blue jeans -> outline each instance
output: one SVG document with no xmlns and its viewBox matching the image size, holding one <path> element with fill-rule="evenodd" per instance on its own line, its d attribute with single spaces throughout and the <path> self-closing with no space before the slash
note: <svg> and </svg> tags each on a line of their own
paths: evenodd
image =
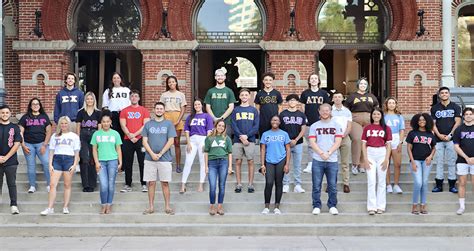
<svg viewBox="0 0 474 251">
<path fill-rule="evenodd" d="M 99 161 L 101 166 L 99 173 L 100 187 L 100 196 L 101 204 L 103 205 L 107 204 L 111 205 L 113 200 L 115 189 L 115 182 L 116 176 L 118 172 L 118 160 L 111 160 L 107 161 Z"/>
<path fill-rule="evenodd" d="M 209 185 L 209 191 L 210 203 L 211 205 L 215 204 L 216 196 L 216 184 L 218 179 L 219 183 L 218 204 L 222 204 L 224 200 L 226 179 L 228 172 L 228 160 L 223 158 L 219 159 L 211 160 L 208 161 L 208 167 L 209 171 L 208 175 Z"/>
<path fill-rule="evenodd" d="M 444 179 L 444 164 L 446 163 L 448 166 L 448 180 L 456 180 L 457 178 L 455 171 L 456 170 L 455 165 L 457 155 L 454 149 L 453 141 L 443 142 L 437 142 L 436 145 L 436 179 Z"/>
<path fill-rule="evenodd" d="M 293 166 L 292 171 L 295 182 L 295 185 L 301 185 L 301 166 L 303 150 L 303 144 L 298 144 L 292 147 L 291 148 L 291 155 L 293 162 Z M 285 174 L 284 176 L 283 183 L 285 185 L 289 185 L 290 183 L 290 179 L 289 174 Z"/>
<path fill-rule="evenodd" d="M 428 180 L 430 173 L 431 169 L 431 165 L 426 165 L 426 161 L 415 160 L 415 163 L 417 167 L 417 171 L 415 172 L 411 168 L 413 179 L 414 179 L 413 196 L 413 204 L 418 204 L 420 195 L 421 195 L 421 204 L 426 204 L 426 200 L 428 188 Z"/>
<path fill-rule="evenodd" d="M 26 157 L 28 175 L 29 185 L 32 186 L 36 186 L 36 157 L 37 155 L 42 165 L 46 183 L 49 187 L 50 182 L 49 165 L 48 161 L 49 151 L 48 147 L 46 147 L 44 155 L 40 153 L 40 149 L 43 143 L 32 144 L 25 142 L 25 145 L 29 148 L 30 152 L 29 154 L 25 154 L 25 159 Z"/>
<path fill-rule="evenodd" d="M 312 162 L 312 202 L 313 208 L 321 208 L 321 202 L 320 198 L 321 194 L 321 188 L 323 177 L 326 174 L 326 179 L 328 183 L 327 186 L 329 196 L 328 201 L 328 208 L 336 207 L 337 203 L 337 187 L 336 189 L 338 170 L 338 162 L 330 162 L 320 161 L 313 159 Z"/>
</svg>

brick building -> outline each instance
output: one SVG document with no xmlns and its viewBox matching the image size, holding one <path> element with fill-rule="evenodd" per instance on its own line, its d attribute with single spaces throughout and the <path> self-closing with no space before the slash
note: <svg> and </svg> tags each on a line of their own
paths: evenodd
<svg viewBox="0 0 474 251">
<path fill-rule="evenodd" d="M 307 88 L 307 76 L 313 72 L 319 72 L 327 89 L 334 89 L 346 93 L 353 91 L 355 81 L 361 76 L 368 77 L 374 93 L 379 97 L 394 96 L 398 98 L 406 115 L 428 110 L 432 95 L 441 84 L 454 87 L 461 77 L 457 72 L 468 72 L 463 75 L 464 86 L 470 86 L 472 50 L 468 45 L 463 52 L 458 52 L 460 46 L 452 46 L 464 38 L 469 45 L 474 30 L 468 17 L 474 15 L 472 1 L 412 0 L 188 0 L 125 0 L 121 1 L 101 0 L 3 0 L 4 16 L 4 70 L 7 95 L 6 102 L 12 106 L 15 113 L 25 112 L 28 99 L 36 96 L 41 98 L 47 110 L 51 112 L 56 92 L 62 87 L 64 72 L 73 71 L 80 75 L 82 88 L 96 92 L 99 98 L 110 81 L 112 72 L 120 71 L 133 88 L 143 90 L 143 104 L 149 109 L 164 90 L 163 78 L 171 74 L 177 76 L 181 89 L 185 91 L 189 104 L 194 96 L 203 97 L 207 89 L 213 85 L 213 71 L 223 66 L 228 69 L 229 85 L 247 86 L 257 91 L 261 84 L 258 80 L 263 72 L 272 70 L 276 75 L 276 87 L 285 95 Z M 446 28 L 450 33 L 444 40 L 448 49 L 443 50 L 443 13 L 447 9 L 452 24 Z M 443 63 L 443 52 L 452 59 Z M 464 27 L 465 34 L 461 36 L 457 27 Z M 420 18 L 426 31 L 421 33 Z M 418 15 L 419 10 L 424 10 L 424 15 Z"/>
</svg>

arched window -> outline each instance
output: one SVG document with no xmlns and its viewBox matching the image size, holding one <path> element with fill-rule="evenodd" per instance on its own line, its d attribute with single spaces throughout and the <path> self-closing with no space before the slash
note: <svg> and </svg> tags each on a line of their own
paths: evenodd
<svg viewBox="0 0 474 251">
<path fill-rule="evenodd" d="M 320 86 L 322 88 L 326 88 L 328 83 L 327 82 L 328 76 L 326 68 L 324 64 L 320 61 L 318 62 L 319 72 Z"/>
<path fill-rule="evenodd" d="M 77 37 L 78 43 L 130 43 L 135 39 L 136 39 L 140 31 L 141 21 L 138 1 L 130 0 L 84 0 L 79 4 L 77 14 Z"/>
<path fill-rule="evenodd" d="M 469 87 L 474 86 L 474 18 L 474 5 L 468 5 L 461 8 L 458 13 L 457 26 L 457 56 L 456 65 L 457 70 L 456 77 L 458 86 L 463 87 Z"/>
</svg>

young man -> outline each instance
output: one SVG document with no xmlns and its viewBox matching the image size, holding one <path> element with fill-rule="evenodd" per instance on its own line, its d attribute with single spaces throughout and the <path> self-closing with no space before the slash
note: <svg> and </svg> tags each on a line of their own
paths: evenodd
<svg viewBox="0 0 474 251">
<path fill-rule="evenodd" d="M 255 145 L 256 135 L 258 133 L 259 125 L 259 115 L 257 109 L 249 104 L 250 94 L 250 90 L 244 88 L 240 90 L 239 97 L 241 101 L 241 105 L 235 108 L 231 116 L 231 124 L 233 132 L 234 132 L 232 152 L 236 159 L 236 178 L 237 184 L 235 190 L 236 193 L 240 193 L 242 189 L 241 176 L 241 169 L 242 161 L 244 157 L 247 159 L 249 171 L 248 172 L 249 179 L 248 188 L 248 193 L 254 193 L 254 188 L 253 184 L 254 176 L 254 154 L 259 151 Z"/>
<path fill-rule="evenodd" d="M 138 90 L 132 90 L 130 95 L 131 105 L 123 109 L 120 113 L 120 123 L 122 130 L 124 133 L 124 138 L 122 147 L 123 161 L 123 167 L 125 171 L 125 184 L 121 192 L 124 193 L 132 191 L 132 181 L 133 171 L 134 153 L 136 153 L 139 165 L 140 179 L 142 188 L 142 192 L 147 192 L 147 188 L 146 183 L 143 179 L 144 160 L 145 154 L 142 150 L 143 146 L 141 134 L 145 123 L 150 120 L 150 115 L 147 109 L 139 104 L 140 98 L 140 94 Z"/>
<path fill-rule="evenodd" d="M 19 214 L 19 210 L 17 206 L 17 199 L 16 176 L 17 168 L 18 164 L 17 155 L 17 151 L 19 147 L 22 140 L 20 132 L 20 128 L 16 125 L 10 122 L 11 112 L 10 108 L 6 105 L 2 105 L 4 106 L 0 106 L 0 153 L 0 180 L 1 182 L 0 187 L 3 186 L 3 178 L 5 174 L 9 192 L 11 212 L 13 214 Z"/>
<path fill-rule="evenodd" d="M 266 131 L 271 129 L 270 121 L 273 116 L 278 115 L 281 110 L 281 105 L 283 101 L 281 93 L 273 88 L 273 82 L 275 78 L 275 74 L 268 72 L 263 74 L 262 80 L 264 87 L 262 90 L 259 90 L 255 97 L 255 102 L 257 110 L 259 110 L 260 114 L 259 133 L 260 136 Z"/>
<path fill-rule="evenodd" d="M 71 131 L 75 131 L 76 127 L 75 122 L 78 110 L 82 108 L 84 104 L 84 94 L 82 91 L 75 87 L 77 80 L 77 76 L 73 73 L 66 73 L 64 80 L 65 85 L 63 89 L 59 91 L 56 96 L 54 110 L 54 121 L 56 125 L 60 117 L 64 116 L 68 116 L 72 122 L 70 128 Z"/>
<path fill-rule="evenodd" d="M 327 189 L 329 194 L 328 203 L 329 212 L 333 215 L 338 215 L 337 204 L 337 189 L 336 187 L 338 171 L 338 163 L 337 150 L 341 143 L 343 134 L 340 126 L 335 121 L 331 119 L 331 106 L 328 104 L 322 104 L 319 108 L 320 120 L 312 125 L 311 126 L 309 132 L 309 140 L 312 151 L 312 181 L 313 185 L 312 198 L 313 209 L 312 213 L 317 216 L 321 211 L 321 202 L 320 198 L 321 192 L 321 186 L 324 174 L 326 176 L 327 184 Z"/>
<path fill-rule="evenodd" d="M 343 193 L 350 193 L 349 180 L 349 175 L 350 169 L 349 165 L 351 145 L 351 141 L 349 136 L 352 126 L 352 115 L 349 109 L 343 106 L 342 101 L 343 103 L 344 98 L 343 93 L 337 92 L 333 94 L 332 102 L 333 100 L 332 115 L 332 119 L 341 127 L 343 135 L 341 145 L 339 149 L 340 153 L 341 163 L 341 167 L 343 179 Z"/>
<path fill-rule="evenodd" d="M 291 94 L 286 97 L 286 101 L 288 104 L 288 109 L 282 111 L 279 115 L 281 121 L 280 128 L 288 133 L 291 140 L 290 143 L 291 149 L 290 151 L 292 156 L 293 162 L 293 176 L 295 184 L 294 191 L 296 193 L 304 193 L 305 191 L 301 186 L 301 164 L 303 149 L 303 138 L 307 129 L 306 122 L 307 124 L 307 119 L 305 114 L 297 109 L 297 106 L 299 102 L 299 97 L 295 94 Z M 283 181 L 283 193 L 289 193 L 290 176 L 285 173 Z"/>
<path fill-rule="evenodd" d="M 457 212 L 458 215 L 462 215 L 465 210 L 465 192 L 466 188 L 467 178 L 470 173 L 471 177 L 471 183 L 474 184 L 474 117 L 472 108 L 469 107 L 464 109 L 463 114 L 464 119 L 464 123 L 458 127 L 455 131 L 453 135 L 454 147 L 458 155 L 456 163 L 457 165 L 457 174 L 459 177 L 459 202 L 460 206 Z"/>
<path fill-rule="evenodd" d="M 171 182 L 172 176 L 172 167 L 171 163 L 172 159 L 170 148 L 174 143 L 174 138 L 177 135 L 174 126 L 172 122 L 164 119 L 165 105 L 161 102 L 157 102 L 154 107 L 156 118 L 147 122 L 142 130 L 143 144 L 146 150 L 143 181 L 148 182 L 148 189 L 149 207 L 142 214 L 150 214 L 154 213 L 154 199 L 157 179 L 159 178 L 164 196 L 165 208 L 165 213 L 171 215 L 175 213 L 170 206 L 170 197 L 169 182 Z"/>
<path fill-rule="evenodd" d="M 302 104 L 302 112 L 304 112 L 307 117 L 308 122 L 307 125 L 310 126 L 316 122 L 320 119 L 318 110 L 321 104 L 325 103 L 329 103 L 330 99 L 329 98 L 329 94 L 324 90 L 319 88 L 320 84 L 320 80 L 318 74 L 311 74 L 308 78 L 308 89 L 307 89 L 301 93 L 300 100 Z M 302 171 L 306 173 L 311 173 L 312 167 L 311 158 L 311 154 L 308 154 L 308 162 L 307 167 Z M 308 145 L 308 153 L 311 153 L 311 149 Z"/>
<path fill-rule="evenodd" d="M 448 87 L 441 87 L 437 93 L 441 101 L 431 108 L 431 114 L 435 124 L 433 130 L 437 138 L 436 149 L 436 171 L 435 186 L 432 192 L 443 192 L 444 170 L 444 163 L 447 162 L 448 168 L 448 175 L 449 191 L 456 194 L 458 191 L 455 185 L 457 180 L 456 178 L 455 167 L 456 155 L 452 138 L 453 133 L 457 127 L 461 124 L 461 110 L 460 106 L 454 103 L 450 102 L 450 91 Z"/>
</svg>

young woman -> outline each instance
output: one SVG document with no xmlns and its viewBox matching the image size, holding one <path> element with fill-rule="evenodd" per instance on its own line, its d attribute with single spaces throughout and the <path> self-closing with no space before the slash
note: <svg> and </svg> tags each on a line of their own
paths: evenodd
<svg viewBox="0 0 474 251">
<path fill-rule="evenodd" d="M 185 164 L 182 177 L 182 184 L 181 188 L 180 193 L 186 193 L 186 183 L 191 170 L 192 164 L 197 153 L 199 157 L 200 167 L 200 181 L 198 189 L 198 193 L 203 191 L 203 186 L 206 175 L 205 171 L 205 167 L 204 154 L 203 149 L 206 137 L 208 135 L 212 132 L 213 126 L 213 120 L 211 116 L 203 111 L 203 104 L 201 99 L 195 99 L 192 111 L 189 117 L 187 118 L 184 126 L 187 143 L 186 150 L 186 157 Z"/>
<path fill-rule="evenodd" d="M 49 193 L 50 185 L 50 176 L 48 164 L 48 160 L 49 142 L 52 132 L 50 119 L 44 110 L 41 101 L 37 98 L 32 98 L 29 102 L 27 112 L 26 114 L 22 116 L 19 122 L 19 127 L 24 139 L 21 145 L 24 152 L 27 164 L 28 179 L 30 187 L 27 193 L 34 193 L 36 190 L 36 155 L 39 158 L 43 167 L 47 190 Z"/>
<path fill-rule="evenodd" d="M 44 216 L 54 213 L 54 204 L 56 197 L 56 190 L 59 180 L 63 176 L 64 178 L 64 199 L 63 214 L 69 214 L 68 206 L 70 201 L 72 178 L 79 160 L 80 140 L 78 135 L 69 130 L 71 120 L 66 116 L 59 118 L 56 133 L 52 135 L 50 142 L 49 166 L 51 178 L 48 207 L 40 213 Z"/>
<path fill-rule="evenodd" d="M 124 134 L 121 128 L 119 115 L 121 110 L 131 105 L 130 96 L 130 88 L 126 87 L 122 76 L 120 73 L 115 72 L 112 76 L 112 81 L 108 89 L 104 91 L 103 96 L 103 102 L 102 107 L 107 109 L 112 112 L 112 128 L 118 132 L 123 139 Z"/>
<path fill-rule="evenodd" d="M 289 134 L 279 128 L 281 122 L 279 116 L 273 116 L 271 119 L 271 129 L 263 133 L 261 137 L 260 147 L 261 155 L 261 161 L 262 165 L 260 171 L 265 177 L 265 188 L 264 193 L 265 203 L 265 207 L 261 214 L 268 214 L 270 211 L 269 207 L 274 183 L 275 185 L 275 203 L 274 214 L 282 214 L 279 208 L 283 190 L 283 176 L 289 172 L 290 154 L 290 141 Z"/>
<path fill-rule="evenodd" d="M 397 101 L 394 97 L 390 97 L 385 100 L 384 105 L 384 114 L 385 112 L 384 120 L 385 124 L 390 127 L 392 132 L 391 151 L 391 157 L 393 161 L 394 167 L 394 184 L 393 189 L 390 180 L 390 164 L 387 170 L 387 185 L 386 189 L 388 194 L 393 192 L 399 194 L 403 193 L 403 192 L 399 185 L 402 155 L 401 151 L 405 133 L 405 123 L 404 119 L 399 110 Z"/>
<path fill-rule="evenodd" d="M 390 127 L 386 126 L 383 117 L 384 115 L 382 110 L 376 107 L 370 114 L 370 124 L 364 127 L 361 138 L 362 142 L 362 149 L 364 161 L 363 163 L 367 173 L 368 193 L 367 204 L 367 208 L 369 215 L 380 214 L 384 214 L 386 207 L 386 171 L 388 167 L 390 155 L 392 135 Z M 377 190 L 376 187 L 376 181 L 377 185 Z"/>
<path fill-rule="evenodd" d="M 425 112 L 421 114 L 417 114 L 411 119 L 410 124 L 413 130 L 409 132 L 406 139 L 407 145 L 407 150 L 411 165 L 412 173 L 414 180 L 412 214 L 427 214 L 426 205 L 426 200 L 428 188 L 428 180 L 430 173 L 432 160 L 436 150 L 436 138 L 432 132 L 433 126 L 433 120 L 431 116 Z M 421 202 L 420 211 L 418 209 L 418 203 Z"/>
<path fill-rule="evenodd" d="M 226 182 L 228 171 L 231 170 L 232 162 L 232 141 L 226 134 L 226 125 L 223 119 L 216 120 L 215 126 L 210 135 L 206 137 L 204 147 L 205 170 L 208 175 L 209 185 L 209 191 L 210 203 L 209 214 L 213 215 L 217 214 L 224 215 L 223 203 L 224 199 Z M 215 207 L 216 191 L 216 185 L 218 179 L 219 184 L 218 203 L 217 208 Z"/>
<path fill-rule="evenodd" d="M 90 144 L 93 133 L 101 128 L 100 120 L 101 116 L 101 112 L 97 109 L 96 102 L 96 98 L 94 92 L 87 92 L 85 95 L 85 100 L 83 108 L 78 111 L 76 119 L 76 131 L 80 138 L 81 142 L 80 159 L 81 179 L 83 188 L 83 192 L 94 192 L 97 182 L 97 175 L 92 156 L 92 147 Z"/>
<path fill-rule="evenodd" d="M 93 157 L 95 164 L 96 172 L 98 173 L 100 181 L 100 197 L 102 208 L 100 212 L 102 214 L 110 214 L 112 210 L 112 205 L 115 189 L 115 182 L 116 176 L 122 165 L 122 156 L 121 147 L 122 141 L 118 132 L 110 128 L 112 122 L 110 113 L 104 112 L 101 117 L 100 121 L 103 128 L 95 132 L 92 136 L 91 143 L 93 150 Z"/>
</svg>

